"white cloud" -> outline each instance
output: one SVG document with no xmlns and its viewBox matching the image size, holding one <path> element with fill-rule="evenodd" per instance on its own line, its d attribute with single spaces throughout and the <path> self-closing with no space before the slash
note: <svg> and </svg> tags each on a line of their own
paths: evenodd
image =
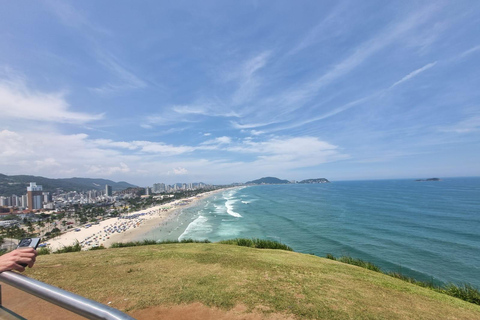
<svg viewBox="0 0 480 320">
<path fill-rule="evenodd" d="M 141 141 L 133 141 L 129 142 L 123 141 L 115 141 L 107 139 L 96 139 L 89 142 L 96 146 L 106 148 L 115 148 L 126 149 L 145 153 L 160 154 L 165 156 L 169 156 L 182 154 L 194 151 L 195 149 L 194 147 L 186 146 L 175 146 L 166 144 L 161 142 Z"/>
<path fill-rule="evenodd" d="M 0 143 L 3 147 L 0 153 L 0 168 L 7 168 L 9 172 L 13 172 L 25 174 L 35 174 L 52 177 L 59 177 L 62 173 L 67 172 L 79 176 L 85 176 L 86 173 L 85 168 L 93 166 L 113 167 L 117 162 L 124 157 L 121 153 L 106 149 L 100 149 L 96 146 L 90 143 L 86 134 L 64 135 L 54 132 L 16 132 L 4 130 L 0 132 Z M 110 171 L 106 170 L 102 173 L 106 174 Z M 102 171 L 98 171 L 100 177 Z"/>
<path fill-rule="evenodd" d="M 86 134 L 64 135 L 53 132 L 46 132 L 27 133 L 2 130 L 0 134 L 0 166 L 5 174 L 29 174 L 40 175 L 54 178 L 75 176 L 107 178 L 132 182 L 167 179 L 169 171 L 171 176 L 182 175 L 187 179 L 194 177 L 196 181 L 207 180 L 218 183 L 228 177 L 234 181 L 244 181 L 244 177 L 238 172 L 248 172 L 254 176 L 264 173 L 284 173 L 289 170 L 318 165 L 347 158 L 348 156 L 341 153 L 338 147 L 313 137 L 279 137 L 265 141 L 257 142 L 247 139 L 237 145 L 228 137 L 218 137 L 218 145 L 177 146 L 147 141 L 114 141 L 106 139 L 90 139 Z M 222 151 L 228 158 L 212 160 L 204 159 L 195 154 L 196 149 L 205 152 Z"/>
<path fill-rule="evenodd" d="M 176 167 L 178 168 L 174 168 L 173 171 L 175 175 L 184 175 L 188 173 L 188 170 L 182 167 Z"/>
<path fill-rule="evenodd" d="M 305 136 L 303 137 L 296 137 L 276 138 L 262 142 L 256 142 L 246 139 L 242 145 L 227 148 L 230 152 L 248 153 L 257 154 L 257 160 L 251 164 L 255 166 L 270 167 L 301 168 L 301 167 L 318 165 L 324 163 L 348 158 L 348 155 L 339 152 L 338 147 L 320 140 L 315 137 Z"/>
<path fill-rule="evenodd" d="M 53 158 L 44 158 L 46 159 L 42 159 L 36 160 L 34 161 L 35 167 L 38 169 L 55 168 L 61 168 L 61 164 L 56 160 Z"/>
<path fill-rule="evenodd" d="M 117 173 L 123 173 L 123 174 L 127 173 L 131 171 L 128 165 L 122 162 L 117 166 L 112 166 L 92 165 L 88 165 L 86 171 L 88 174 L 99 175 L 101 176 L 104 175 L 110 176 Z"/>
<path fill-rule="evenodd" d="M 144 123 L 140 124 L 140 128 L 141 127 L 145 129 L 152 129 L 153 127 L 152 125 L 148 124 L 142 124 Z"/>
<path fill-rule="evenodd" d="M 4 81 L 0 82 L 0 109 L 3 119 L 21 119 L 44 122 L 71 123 L 85 123 L 101 119 L 105 116 L 102 114 L 92 114 L 70 111 L 71 107 L 65 98 L 65 93 L 45 93 L 33 90 L 27 87 L 23 82 L 17 80 L 15 81 Z"/>
<path fill-rule="evenodd" d="M 231 138 L 226 136 L 221 136 L 223 137 L 218 137 L 214 139 L 203 142 L 202 145 L 214 145 L 229 144 L 233 141 L 232 140 Z"/>
</svg>

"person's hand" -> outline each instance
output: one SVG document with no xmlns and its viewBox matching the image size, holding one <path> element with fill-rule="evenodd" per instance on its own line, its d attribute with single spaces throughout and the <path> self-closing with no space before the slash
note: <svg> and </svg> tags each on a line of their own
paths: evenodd
<svg viewBox="0 0 480 320">
<path fill-rule="evenodd" d="M 19 264 L 27 265 L 31 268 L 35 262 L 36 257 L 37 253 L 35 249 L 28 247 L 20 248 L 12 251 L 1 256 L 0 257 L 0 272 L 10 270 L 14 270 L 22 272 L 25 270 L 25 267 Z"/>
</svg>

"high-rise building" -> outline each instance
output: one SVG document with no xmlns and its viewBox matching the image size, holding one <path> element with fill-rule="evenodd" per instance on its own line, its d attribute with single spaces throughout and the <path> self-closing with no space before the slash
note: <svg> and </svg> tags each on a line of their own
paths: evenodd
<svg viewBox="0 0 480 320">
<path fill-rule="evenodd" d="M 11 198 L 11 205 L 15 207 L 21 207 L 21 197 L 19 197 L 16 195 L 12 195 Z"/>
<path fill-rule="evenodd" d="M 52 195 L 48 192 L 43 192 L 43 201 L 44 203 L 48 203 L 52 202 Z"/>
<path fill-rule="evenodd" d="M 112 195 L 112 186 L 106 185 L 105 190 L 106 196 L 107 196 L 111 197 Z"/>
<path fill-rule="evenodd" d="M 33 210 L 42 208 L 42 186 L 37 186 L 35 182 L 31 182 L 29 187 L 27 187 L 28 208 L 28 209 Z"/>
<path fill-rule="evenodd" d="M 155 183 L 153 186 L 153 193 L 160 193 L 165 191 L 165 184 L 163 183 Z"/>
<path fill-rule="evenodd" d="M 28 195 L 22 195 L 21 200 L 21 207 L 23 208 L 27 208 L 28 206 Z"/>
</svg>

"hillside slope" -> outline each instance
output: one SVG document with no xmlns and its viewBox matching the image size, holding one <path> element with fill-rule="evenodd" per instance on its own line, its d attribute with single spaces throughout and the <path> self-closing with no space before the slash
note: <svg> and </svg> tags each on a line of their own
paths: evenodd
<svg viewBox="0 0 480 320">
<path fill-rule="evenodd" d="M 215 244 L 167 244 L 40 256 L 34 268 L 27 271 L 27 275 L 98 301 L 124 311 L 139 319 L 162 318 L 162 310 L 177 306 L 207 306 L 223 312 L 239 312 L 248 319 L 271 318 L 274 314 L 276 319 L 467 319 L 480 319 L 480 307 L 376 272 L 314 256 L 279 250 L 254 249 L 213 243 Z"/>
<path fill-rule="evenodd" d="M 21 195 L 26 194 L 26 189 L 30 182 L 35 182 L 43 187 L 43 191 L 54 192 L 58 188 L 62 189 L 65 191 L 86 191 L 95 189 L 96 190 L 105 190 L 105 185 L 111 185 L 113 191 L 117 191 L 122 190 L 136 186 L 123 181 L 119 182 L 115 182 L 110 180 L 104 179 L 78 178 L 51 179 L 46 177 L 26 175 L 16 175 L 8 176 L 0 173 L 0 195 L 7 196 L 11 196 L 12 194 Z"/>
</svg>

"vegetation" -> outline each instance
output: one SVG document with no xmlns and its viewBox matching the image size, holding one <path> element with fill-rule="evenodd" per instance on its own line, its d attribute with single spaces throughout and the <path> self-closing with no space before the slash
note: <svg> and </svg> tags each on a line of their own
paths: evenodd
<svg viewBox="0 0 480 320">
<path fill-rule="evenodd" d="M 29 276 L 122 310 L 135 317 L 137 311 L 152 307 L 184 306 L 195 303 L 226 310 L 241 306 L 245 313 L 265 314 L 274 318 L 323 319 L 480 319 L 480 306 L 473 304 L 375 272 L 324 258 L 282 250 L 262 250 L 216 243 L 197 243 L 177 244 L 173 243 L 93 251 L 85 251 L 68 254 L 39 256 L 35 267 L 24 272 Z"/>
<path fill-rule="evenodd" d="M 158 242 L 154 240 L 147 240 L 130 242 L 120 243 L 122 242 L 116 243 L 114 243 L 109 247 L 114 248 L 133 247 L 136 246 L 152 245 L 163 244 L 186 243 L 210 243 L 210 241 L 208 240 L 199 240 L 187 239 L 183 239 L 179 241 L 177 240 L 167 240 L 159 242 Z"/>
<path fill-rule="evenodd" d="M 0 227 L 0 233 L 1 237 L 5 238 L 20 239 L 27 237 L 30 235 L 28 232 L 16 225 L 9 227 Z"/>
<path fill-rule="evenodd" d="M 49 248 L 45 247 L 40 247 L 42 248 L 37 249 L 37 254 L 40 255 L 46 255 L 51 253 L 51 250 Z"/>
<path fill-rule="evenodd" d="M 245 184 L 284 184 L 288 184 L 291 182 L 287 180 L 283 180 L 275 177 L 265 177 L 255 180 L 246 182 Z"/>
<path fill-rule="evenodd" d="M 95 250 L 100 250 L 107 249 L 102 245 L 98 246 L 95 246 L 89 249 L 90 251 Z"/>
<path fill-rule="evenodd" d="M 468 284 L 458 286 L 454 284 L 449 284 L 445 286 L 440 286 L 436 285 L 432 282 L 425 282 L 417 280 L 395 272 L 383 272 L 380 267 L 373 264 L 372 263 L 346 256 L 343 256 L 337 259 L 332 254 L 327 254 L 326 258 L 357 266 L 374 271 L 379 272 L 404 281 L 426 288 L 455 297 L 468 302 L 480 305 L 480 290 Z"/>
<path fill-rule="evenodd" d="M 13 194 L 21 195 L 26 193 L 26 188 L 30 182 L 35 181 L 38 185 L 42 185 L 44 191 L 54 192 L 58 188 L 67 191 L 86 191 L 94 189 L 101 190 L 105 190 L 105 185 L 111 185 L 113 190 L 122 190 L 131 187 L 136 187 L 126 182 L 114 182 L 110 180 L 102 179 L 77 178 L 59 179 L 52 179 L 38 176 L 24 175 L 13 175 L 11 176 L 0 174 L 0 195 L 6 196 L 10 196 Z"/>
<path fill-rule="evenodd" d="M 225 244 L 241 246 L 263 249 L 278 249 L 282 250 L 293 251 L 291 247 L 276 241 L 270 240 L 258 239 L 254 238 L 250 239 L 240 238 L 235 239 L 220 241 L 221 244 Z"/>
<path fill-rule="evenodd" d="M 73 245 L 69 246 L 65 246 L 61 249 L 55 251 L 54 254 L 66 253 L 73 252 L 78 252 L 82 249 L 80 244 L 78 241 Z"/>
</svg>

